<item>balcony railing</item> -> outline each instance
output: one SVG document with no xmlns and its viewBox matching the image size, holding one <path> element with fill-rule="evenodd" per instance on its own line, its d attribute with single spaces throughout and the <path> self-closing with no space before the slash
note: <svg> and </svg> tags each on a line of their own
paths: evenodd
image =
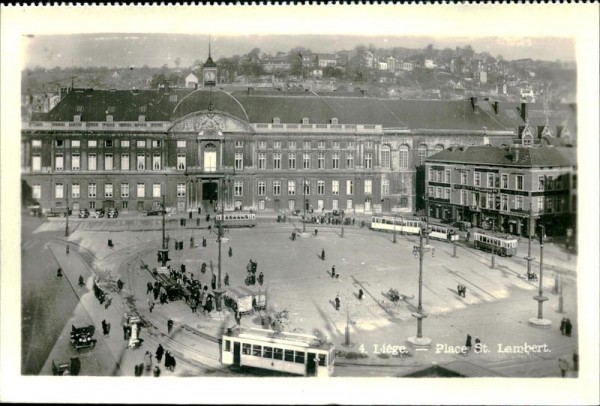
<svg viewBox="0 0 600 406">
<path fill-rule="evenodd" d="M 171 124 L 170 122 L 140 122 L 134 121 L 136 122 L 36 122 L 22 123 L 22 130 L 44 130 L 59 129 L 65 131 L 81 131 L 87 129 L 92 129 L 96 132 L 101 131 L 114 131 L 118 129 L 126 129 L 127 131 L 144 132 L 166 131 Z"/>
<path fill-rule="evenodd" d="M 293 124 L 257 123 L 252 125 L 257 132 L 277 132 L 281 133 L 296 132 L 319 133 L 354 133 L 379 134 L 383 132 L 382 125 L 368 125 L 346 124 Z"/>
</svg>

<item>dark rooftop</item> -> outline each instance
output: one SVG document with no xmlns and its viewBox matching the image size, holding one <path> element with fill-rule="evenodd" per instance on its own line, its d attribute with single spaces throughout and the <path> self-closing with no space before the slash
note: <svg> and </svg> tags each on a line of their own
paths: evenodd
<svg viewBox="0 0 600 406">
<path fill-rule="evenodd" d="M 568 167 L 576 165 L 576 149 L 565 147 L 546 147 L 514 148 L 487 146 L 471 146 L 469 147 L 452 147 L 439 152 L 427 158 L 426 162 L 437 162 L 471 164 L 476 164 L 496 166 L 539 167 Z"/>
</svg>

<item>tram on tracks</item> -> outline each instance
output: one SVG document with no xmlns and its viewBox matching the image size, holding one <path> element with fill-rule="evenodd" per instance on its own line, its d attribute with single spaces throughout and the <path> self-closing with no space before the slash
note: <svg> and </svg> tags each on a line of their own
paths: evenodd
<svg viewBox="0 0 600 406">
<path fill-rule="evenodd" d="M 487 251 L 492 251 L 501 256 L 512 256 L 517 254 L 518 241 L 514 236 L 506 235 L 495 235 L 479 231 L 475 231 L 473 235 L 473 240 L 474 248 Z"/>
<path fill-rule="evenodd" d="M 335 355 L 335 345 L 315 336 L 254 328 L 249 329 L 237 327 L 229 330 L 222 336 L 221 355 L 221 364 L 239 367 L 244 366 L 309 377 L 327 377 L 332 375 L 334 367 Z"/>
<path fill-rule="evenodd" d="M 231 212 L 219 213 L 216 215 L 215 220 L 218 224 L 223 217 L 223 227 L 228 227 L 232 228 L 239 227 L 256 227 L 256 214 L 252 212 L 244 211 L 229 211 Z"/>
<path fill-rule="evenodd" d="M 402 232 L 408 234 L 412 234 L 419 235 L 421 232 L 421 221 L 416 219 L 409 219 L 386 215 L 374 215 L 371 219 L 371 229 L 377 231 L 395 232 Z"/>
<path fill-rule="evenodd" d="M 430 238 L 446 241 L 450 242 L 459 240 L 459 236 L 454 228 L 449 226 L 437 224 L 431 224 L 431 222 L 429 226 L 430 228 L 430 235 L 429 233 Z"/>
</svg>

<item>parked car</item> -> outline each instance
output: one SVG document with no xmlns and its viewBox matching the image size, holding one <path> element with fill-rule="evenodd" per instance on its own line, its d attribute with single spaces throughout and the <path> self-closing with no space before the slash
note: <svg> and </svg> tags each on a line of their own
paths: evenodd
<svg viewBox="0 0 600 406">
<path fill-rule="evenodd" d="M 93 218 L 100 218 L 104 217 L 105 212 L 104 209 L 98 209 L 100 210 L 96 210 L 90 213 Z"/>
<path fill-rule="evenodd" d="M 79 218 L 88 218 L 90 214 L 89 210 L 84 208 L 85 209 L 80 209 L 79 214 Z"/>
<path fill-rule="evenodd" d="M 114 218 L 118 217 L 118 210 L 115 208 L 110 208 L 108 211 L 107 217 L 110 218 Z"/>
</svg>

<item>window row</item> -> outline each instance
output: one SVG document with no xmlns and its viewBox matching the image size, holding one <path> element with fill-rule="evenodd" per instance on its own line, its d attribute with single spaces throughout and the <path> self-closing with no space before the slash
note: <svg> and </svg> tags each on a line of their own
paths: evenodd
<svg viewBox="0 0 600 406">
<path fill-rule="evenodd" d="M 317 180 L 315 185 L 309 180 L 298 181 L 294 180 L 287 180 L 287 195 L 293 196 L 297 194 L 311 195 L 311 191 L 317 195 L 326 195 L 325 180 Z M 279 196 L 282 194 L 282 188 L 286 185 L 280 180 L 274 180 L 272 183 L 272 195 Z M 329 191 L 330 195 L 339 195 L 341 189 L 340 184 L 340 180 L 331 180 Z M 267 181 L 263 180 L 257 180 L 257 194 L 264 197 L 267 193 Z M 345 180 L 345 195 L 354 195 L 355 180 Z M 370 195 L 373 193 L 373 181 L 370 179 L 364 179 L 364 195 Z M 383 189 L 383 194 L 389 194 L 389 180 L 385 179 L 382 181 Z M 301 186 L 297 192 L 297 182 Z M 302 183 L 304 185 L 302 190 Z"/>
<path fill-rule="evenodd" d="M 500 174 L 492 172 L 473 171 L 473 185 L 479 187 L 498 188 L 505 189 L 524 190 L 524 175 L 513 175 L 514 179 L 511 188 L 510 174 Z M 557 189 L 555 190 L 568 189 L 568 176 L 563 175 L 554 179 L 553 176 L 543 175 L 538 177 L 538 186 L 537 190 L 543 191 Z M 451 183 L 451 169 L 438 169 L 428 168 L 428 181 Z M 465 185 L 469 185 L 469 170 L 458 170 L 460 184 Z"/>
<path fill-rule="evenodd" d="M 149 197 L 158 198 L 162 197 L 162 185 L 159 183 L 152 183 L 151 196 L 147 196 L 147 189 L 145 183 L 136 183 L 136 192 L 135 197 L 142 198 Z M 76 199 L 82 197 L 81 193 L 82 191 L 79 183 L 73 183 L 68 186 L 70 193 L 70 198 Z M 66 197 L 65 192 L 65 185 L 62 183 L 56 183 L 54 186 L 54 198 L 59 199 L 63 199 Z M 97 183 L 87 183 L 87 198 L 98 198 L 98 188 Z M 113 188 L 119 184 L 115 185 L 112 182 L 104 183 L 104 192 L 103 196 L 106 198 L 111 198 L 115 197 Z M 125 198 L 134 197 L 130 195 L 130 183 L 120 183 L 120 193 L 120 197 Z M 32 197 L 35 199 L 41 199 L 42 193 L 41 185 L 35 183 L 32 187 Z M 177 191 L 177 197 L 186 197 L 186 183 L 177 183 L 176 189 Z"/>
<path fill-rule="evenodd" d="M 466 190 L 460 190 L 460 205 L 471 206 L 487 209 L 504 211 L 517 210 L 521 211 L 527 209 L 524 205 L 524 196 L 516 195 L 509 200 L 509 195 L 505 194 L 480 193 L 476 192 L 469 192 Z M 535 208 L 540 212 L 548 213 L 568 211 L 566 196 L 538 196 L 535 200 L 536 204 Z M 469 193 L 471 198 L 469 201 Z"/>
<path fill-rule="evenodd" d="M 103 170 L 115 170 L 115 158 L 113 153 L 105 153 L 103 156 Z M 116 156 L 120 163 L 119 170 L 130 170 L 131 157 L 129 153 L 123 153 Z M 98 170 L 98 156 L 94 153 L 87 153 L 87 170 Z M 146 154 L 142 153 L 136 155 L 135 170 L 147 170 Z M 64 154 L 56 154 L 54 157 L 54 170 L 59 171 L 65 170 L 65 158 Z M 78 170 L 82 169 L 81 163 L 81 155 L 77 153 L 70 154 L 71 159 L 70 166 L 70 170 Z M 151 170 L 159 170 L 163 169 L 162 159 L 162 155 L 154 154 L 151 160 Z M 40 154 L 32 154 L 32 171 L 41 171 L 42 167 Z M 178 154 L 177 159 L 177 170 L 185 170 L 186 166 L 186 158 L 184 154 Z"/>
<path fill-rule="evenodd" d="M 117 140 L 109 139 L 101 141 L 99 145 L 98 140 L 87 140 L 85 145 L 89 148 L 96 148 L 100 145 L 110 148 L 115 147 L 128 148 L 132 145 L 130 140 Z M 163 144 L 163 140 L 150 140 L 149 142 L 146 140 L 137 140 L 132 144 L 139 148 L 145 148 L 150 146 L 153 148 L 160 148 Z M 66 140 L 62 139 L 55 139 L 53 143 L 55 147 L 61 148 L 66 146 Z M 34 139 L 30 141 L 33 148 L 42 148 L 42 140 L 38 139 Z M 70 140 L 70 148 L 81 148 L 81 140 L 74 140 Z M 187 144 L 187 140 L 177 140 L 176 143 L 177 148 L 186 148 Z"/>
<path fill-rule="evenodd" d="M 307 353 L 303 351 L 297 351 L 286 349 L 270 346 L 265 346 L 254 344 L 242 343 L 241 351 L 243 355 L 253 356 L 302 364 L 305 364 Z M 318 358 L 318 363 L 321 367 L 326 365 L 326 354 L 317 354 Z M 230 340 L 225 340 L 225 352 L 231 352 L 232 348 Z"/>
</svg>

